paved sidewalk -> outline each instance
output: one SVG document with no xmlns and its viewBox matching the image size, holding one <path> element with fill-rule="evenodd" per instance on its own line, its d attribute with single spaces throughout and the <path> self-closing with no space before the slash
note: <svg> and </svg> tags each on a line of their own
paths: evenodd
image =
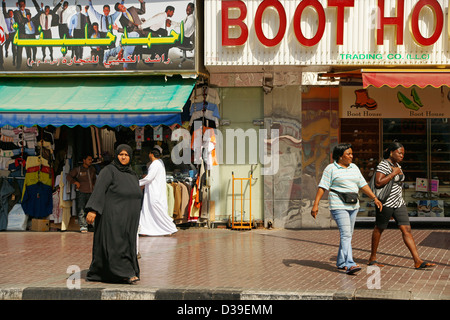
<svg viewBox="0 0 450 320">
<path fill-rule="evenodd" d="M 225 229 L 192 228 L 187 230 L 179 230 L 173 237 L 143 237 L 139 238 L 141 281 L 136 285 L 123 285 L 87 282 L 84 278 L 90 263 L 93 233 L 83 234 L 76 232 L 0 232 L 0 300 L 59 299 L 120 300 L 161 300 L 165 299 L 206 300 L 301 300 L 310 299 L 333 300 L 372 299 L 410 299 L 443 300 L 450 299 L 450 229 L 412 229 L 422 259 L 436 263 L 436 268 L 415 271 L 409 251 L 403 243 L 400 231 L 396 229 L 387 229 L 383 235 L 377 260 L 386 264 L 385 268 L 370 270 L 366 264 L 370 251 L 371 229 L 356 229 L 353 238 L 353 253 L 355 261 L 363 267 L 358 274 L 350 276 L 336 270 L 335 263 L 339 242 L 339 233 L 337 229 L 325 230 L 304 230 L 256 229 L 249 231 L 240 231 Z M 79 289 L 68 289 L 68 285 L 79 285 Z M 69 276 L 76 279 L 81 274 L 80 281 L 70 281 Z"/>
</svg>

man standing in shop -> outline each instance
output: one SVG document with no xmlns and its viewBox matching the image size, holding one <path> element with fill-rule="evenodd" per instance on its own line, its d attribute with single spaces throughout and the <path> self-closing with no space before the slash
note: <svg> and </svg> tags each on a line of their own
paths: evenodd
<svg viewBox="0 0 450 320">
<path fill-rule="evenodd" d="M 91 155 L 87 155 L 83 157 L 83 164 L 71 170 L 67 176 L 67 180 L 76 187 L 76 208 L 78 216 L 80 228 L 80 233 L 86 233 L 88 230 L 88 226 L 85 218 L 85 214 L 84 210 L 85 206 L 89 199 L 93 191 L 96 180 L 96 170 L 92 165 L 93 159 Z"/>
</svg>

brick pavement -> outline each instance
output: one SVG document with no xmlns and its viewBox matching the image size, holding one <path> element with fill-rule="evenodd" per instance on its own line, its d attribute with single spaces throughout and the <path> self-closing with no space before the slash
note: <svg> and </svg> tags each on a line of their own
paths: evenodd
<svg viewBox="0 0 450 320">
<path fill-rule="evenodd" d="M 334 268 L 339 241 L 339 230 L 304 230 L 256 229 L 249 231 L 240 231 L 225 229 L 192 228 L 187 230 L 181 230 L 173 237 L 140 237 L 139 242 L 142 257 L 139 261 L 141 272 L 141 281 L 135 286 L 88 282 L 83 280 L 91 260 L 92 233 L 84 234 L 77 232 L 0 232 L 0 299 L 104 299 L 324 299 L 413 299 L 444 300 L 450 298 L 449 276 L 450 272 L 450 229 L 412 229 L 422 259 L 436 263 L 435 269 L 415 270 L 409 252 L 402 241 L 400 230 L 388 228 L 383 235 L 377 260 L 387 265 L 380 269 L 380 282 L 371 281 L 376 273 L 369 273 L 366 264 L 370 251 L 371 229 L 355 229 L 353 240 L 353 253 L 355 261 L 362 266 L 362 271 L 350 277 Z M 77 266 L 81 271 L 80 290 L 67 290 L 67 279 L 72 271 L 69 266 Z M 368 288 L 379 283 L 381 287 L 377 289 Z"/>
</svg>

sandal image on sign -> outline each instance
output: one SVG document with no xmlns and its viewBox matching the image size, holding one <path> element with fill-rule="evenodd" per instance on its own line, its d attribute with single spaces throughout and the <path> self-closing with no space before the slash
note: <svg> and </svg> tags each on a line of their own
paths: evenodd
<svg viewBox="0 0 450 320">
<path fill-rule="evenodd" d="M 355 90 L 356 99 L 355 104 L 350 107 L 360 108 L 364 108 L 363 107 L 369 110 L 375 110 L 377 107 L 377 103 L 374 99 L 370 98 L 366 89 L 358 89 L 360 90 Z"/>
</svg>

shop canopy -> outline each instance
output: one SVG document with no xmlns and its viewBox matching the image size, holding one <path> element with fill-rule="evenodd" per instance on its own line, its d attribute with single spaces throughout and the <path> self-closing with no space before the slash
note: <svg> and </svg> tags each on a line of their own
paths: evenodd
<svg viewBox="0 0 450 320">
<path fill-rule="evenodd" d="M 385 86 L 393 88 L 400 86 L 408 88 L 412 86 L 416 86 L 422 88 L 429 86 L 435 87 L 450 86 L 450 70 L 436 69 L 362 69 L 360 70 L 334 72 L 319 74 L 319 79 L 323 79 L 328 78 L 345 80 L 350 81 L 362 81 L 362 83 L 364 88 L 371 86 L 378 88 Z"/>
<path fill-rule="evenodd" d="M 38 125 L 43 126 L 52 125 L 57 126 L 66 125 L 72 127 L 78 125 L 85 127 L 90 125 L 105 126 L 158 125 L 162 124 L 169 125 L 180 123 L 182 110 L 190 96 L 195 84 L 195 79 L 144 77 L 109 77 L 97 78 L 91 77 L 65 78 L 2 78 L 0 85 L 0 126 L 8 125 L 15 126 L 23 125 L 28 126 Z"/>
<path fill-rule="evenodd" d="M 362 72 L 363 87 L 366 88 L 372 86 L 379 88 L 385 85 L 391 88 L 394 88 L 398 86 L 402 86 L 408 88 L 412 86 L 416 86 L 422 88 L 429 86 L 437 88 L 450 85 L 450 70 L 441 70 L 437 69 L 431 70 L 414 69 L 386 70 L 375 70 L 363 69 Z"/>
</svg>

